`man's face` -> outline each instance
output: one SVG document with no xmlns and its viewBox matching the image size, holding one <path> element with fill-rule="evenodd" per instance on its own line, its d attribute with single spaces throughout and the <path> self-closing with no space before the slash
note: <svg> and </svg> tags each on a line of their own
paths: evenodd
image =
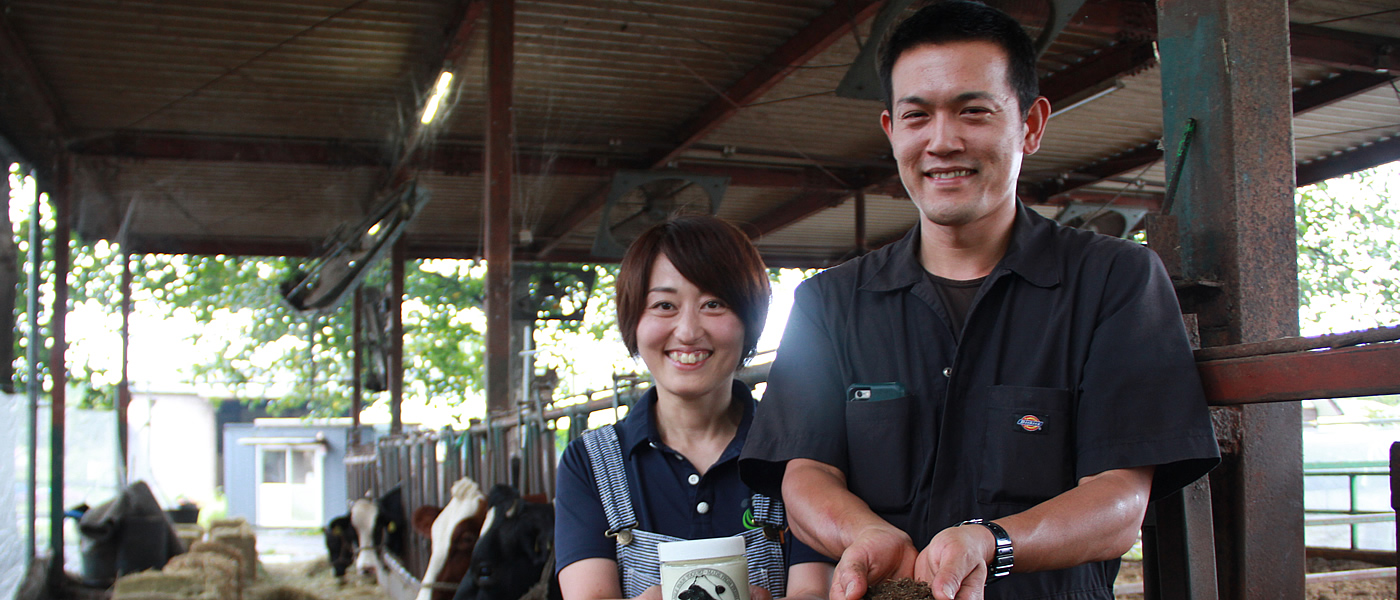
<svg viewBox="0 0 1400 600">
<path fill-rule="evenodd" d="M 882 127 L 889 138 L 904 186 L 925 220 L 941 226 L 964 226 L 1014 206 L 1015 188 L 1023 155 L 1036 152 L 1049 110 L 1048 102 L 1039 98 L 1032 106 L 1028 117 L 1022 119 L 1015 92 L 1009 84 L 1007 54 L 998 46 L 985 40 L 920 45 L 903 52 L 891 71 L 893 109 L 882 113 Z"/>
</svg>

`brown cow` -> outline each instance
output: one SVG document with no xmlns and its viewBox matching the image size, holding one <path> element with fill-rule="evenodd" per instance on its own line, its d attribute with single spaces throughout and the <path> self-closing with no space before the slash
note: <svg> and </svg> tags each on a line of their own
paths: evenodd
<svg viewBox="0 0 1400 600">
<path fill-rule="evenodd" d="M 480 532 L 486 510 L 486 500 L 478 485 L 469 478 L 462 478 L 452 486 L 452 498 L 446 507 L 422 506 L 415 510 L 412 516 L 413 529 L 431 540 L 431 555 L 422 580 L 422 586 L 416 600 L 451 600 L 458 584 L 468 572 L 472 553 Z"/>
</svg>

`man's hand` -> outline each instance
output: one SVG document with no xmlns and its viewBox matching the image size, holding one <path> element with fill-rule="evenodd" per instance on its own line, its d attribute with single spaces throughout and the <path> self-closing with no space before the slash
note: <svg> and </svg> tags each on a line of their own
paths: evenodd
<svg viewBox="0 0 1400 600">
<path fill-rule="evenodd" d="M 842 554 L 834 573 L 829 600 L 861 600 L 870 585 L 887 579 L 913 576 L 918 554 L 906 533 L 886 523 L 881 526 L 870 526 L 862 529 Z"/>
<path fill-rule="evenodd" d="M 750 584 L 749 596 L 750 600 L 773 600 L 771 593 L 765 588 Z"/>
<path fill-rule="evenodd" d="M 914 577 L 919 580 L 929 582 L 935 600 L 979 600 L 983 598 L 989 563 L 995 552 L 995 538 L 985 527 L 975 526 L 963 527 L 959 526 L 945 529 L 937 534 L 919 556 L 914 571 Z"/>
</svg>

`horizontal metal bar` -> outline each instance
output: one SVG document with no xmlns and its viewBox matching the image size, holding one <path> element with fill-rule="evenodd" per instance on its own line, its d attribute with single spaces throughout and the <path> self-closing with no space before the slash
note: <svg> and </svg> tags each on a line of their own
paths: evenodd
<svg viewBox="0 0 1400 600">
<path fill-rule="evenodd" d="M 1397 567 L 1379 567 L 1381 568 L 1313 573 L 1309 573 L 1305 576 L 1307 583 L 1324 583 L 1346 581 L 1355 581 L 1396 577 Z M 1113 591 L 1115 596 L 1121 596 L 1127 594 L 1142 594 L 1144 590 L 1144 585 L 1141 581 L 1115 585 Z"/>
<path fill-rule="evenodd" d="M 1325 517 L 1305 518 L 1304 522 L 1305 526 L 1318 526 L 1347 525 L 1367 523 L 1374 523 L 1393 522 L 1397 519 L 1395 513 L 1379 513 L 1375 514 L 1351 515 L 1329 517 Z"/>
<path fill-rule="evenodd" d="M 1212 360 L 1198 361 L 1198 367 L 1209 403 L 1215 406 L 1245 405 L 1255 403 L 1366 396 L 1400 392 L 1400 343 L 1378 343 L 1358 347 Z"/>
</svg>

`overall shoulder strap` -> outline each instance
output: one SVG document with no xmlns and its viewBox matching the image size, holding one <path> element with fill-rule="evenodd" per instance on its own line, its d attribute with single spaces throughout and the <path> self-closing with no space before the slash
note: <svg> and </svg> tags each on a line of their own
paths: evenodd
<svg viewBox="0 0 1400 600">
<path fill-rule="evenodd" d="M 621 531 L 635 529 L 637 524 L 630 496 L 620 445 L 615 429 L 611 424 L 584 433 L 582 437 L 590 462 L 599 494 L 609 525 L 608 535 L 615 536 Z"/>
<path fill-rule="evenodd" d="M 751 504 L 755 523 L 782 529 L 786 528 L 785 508 L 781 500 L 757 493 L 753 495 Z"/>
</svg>

